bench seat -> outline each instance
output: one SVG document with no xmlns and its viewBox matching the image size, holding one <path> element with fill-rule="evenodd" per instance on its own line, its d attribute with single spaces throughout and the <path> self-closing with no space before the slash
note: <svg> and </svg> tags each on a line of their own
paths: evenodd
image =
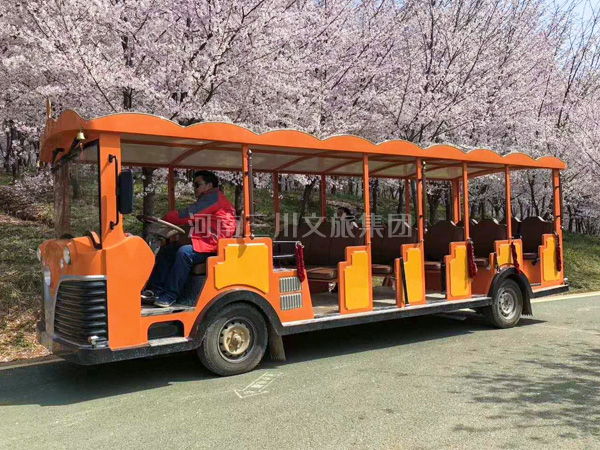
<svg viewBox="0 0 600 450">
<path fill-rule="evenodd" d="M 441 270 L 441 262 L 437 261 L 426 261 L 424 262 L 425 266 L 425 270 L 429 270 L 432 271 L 437 270 Z"/>
<path fill-rule="evenodd" d="M 337 267 L 329 266 L 310 266 L 306 268 L 306 272 L 308 279 L 315 280 L 324 281 L 328 281 L 333 282 L 337 280 L 338 275 L 337 271 Z"/>
<path fill-rule="evenodd" d="M 393 273 L 393 269 L 390 265 L 380 264 L 372 264 L 372 274 L 375 275 L 389 275 Z"/>
</svg>

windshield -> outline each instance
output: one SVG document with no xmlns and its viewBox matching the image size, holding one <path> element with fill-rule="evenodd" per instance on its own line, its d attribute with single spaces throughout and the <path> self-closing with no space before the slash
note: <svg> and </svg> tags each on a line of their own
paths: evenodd
<svg viewBox="0 0 600 450">
<path fill-rule="evenodd" d="M 71 234 L 76 237 L 85 235 L 88 231 L 95 231 L 101 238 L 101 230 L 99 196 L 100 189 L 99 182 L 99 147 L 97 142 L 86 145 L 78 154 L 69 159 L 69 177 L 70 181 L 69 200 L 71 220 Z"/>
</svg>

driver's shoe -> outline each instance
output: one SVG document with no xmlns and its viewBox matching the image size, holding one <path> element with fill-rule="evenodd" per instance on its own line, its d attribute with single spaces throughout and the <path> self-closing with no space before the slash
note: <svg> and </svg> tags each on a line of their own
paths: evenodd
<svg viewBox="0 0 600 450">
<path fill-rule="evenodd" d="M 154 304 L 154 305 L 158 307 L 167 308 L 174 304 L 177 300 L 173 300 L 168 297 L 164 296 L 157 298 Z"/>
<path fill-rule="evenodd" d="M 144 290 L 141 295 L 142 303 L 144 304 L 153 305 L 155 301 L 156 301 L 158 297 L 153 290 Z"/>
</svg>

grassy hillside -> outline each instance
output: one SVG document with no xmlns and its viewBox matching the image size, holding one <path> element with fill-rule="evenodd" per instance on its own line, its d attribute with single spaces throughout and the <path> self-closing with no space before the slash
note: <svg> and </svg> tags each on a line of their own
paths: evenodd
<svg viewBox="0 0 600 450">
<path fill-rule="evenodd" d="M 0 362 L 21 358 L 38 356 L 45 351 L 35 342 L 35 323 L 38 318 L 40 307 L 40 268 L 35 253 L 39 244 L 45 240 L 53 237 L 53 230 L 48 224 L 48 213 L 52 211 L 52 205 L 47 202 L 36 205 L 43 216 L 38 220 L 21 220 L 2 212 L 4 204 L 0 204 Z M 564 242 L 566 271 L 573 292 L 593 290 L 600 290 L 600 238 L 566 233 Z M 256 190 L 257 213 L 264 215 L 267 223 L 272 223 L 273 218 L 271 194 L 266 190 Z M 328 214 L 332 215 L 336 206 L 347 206 L 355 209 L 361 202 L 357 199 L 345 196 L 331 196 L 328 200 Z M 292 213 L 299 209 L 301 192 L 285 193 L 282 203 L 282 212 Z M 167 211 L 166 189 L 160 189 L 157 194 L 156 207 L 157 215 L 162 216 Z M 132 214 L 125 217 L 125 230 L 134 233 L 141 233 L 141 225 Z M 318 193 L 314 193 L 314 201 L 309 204 L 308 213 L 319 214 Z M 380 210 L 393 212 L 395 207 L 394 201 L 388 201 Z M 186 205 L 192 198 L 181 198 L 177 202 Z M 85 211 L 74 211 L 74 218 L 84 215 Z M 141 213 L 141 201 L 137 201 L 136 212 Z M 229 198 L 233 198 L 232 189 L 225 189 Z M 10 189 L 10 186 L 2 186 L 4 180 L 0 180 L 0 189 Z M 273 227 L 268 227 L 261 230 L 267 231 Z"/>
</svg>

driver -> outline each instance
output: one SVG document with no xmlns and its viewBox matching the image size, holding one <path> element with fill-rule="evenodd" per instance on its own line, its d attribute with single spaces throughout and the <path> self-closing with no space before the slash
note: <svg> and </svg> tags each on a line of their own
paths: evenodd
<svg viewBox="0 0 600 450">
<path fill-rule="evenodd" d="M 190 232 L 192 245 L 181 245 L 176 242 L 164 246 L 157 255 L 155 265 L 148 284 L 148 290 L 143 293 L 142 297 L 147 302 L 152 300 L 157 307 L 168 307 L 177 301 L 191 270 L 193 265 L 205 263 L 208 257 L 216 255 L 218 238 L 232 238 L 236 229 L 235 209 L 219 188 L 219 178 L 211 171 L 198 171 L 193 174 L 196 203 L 178 211 L 170 211 L 163 219 L 176 225 L 192 225 Z"/>
</svg>

